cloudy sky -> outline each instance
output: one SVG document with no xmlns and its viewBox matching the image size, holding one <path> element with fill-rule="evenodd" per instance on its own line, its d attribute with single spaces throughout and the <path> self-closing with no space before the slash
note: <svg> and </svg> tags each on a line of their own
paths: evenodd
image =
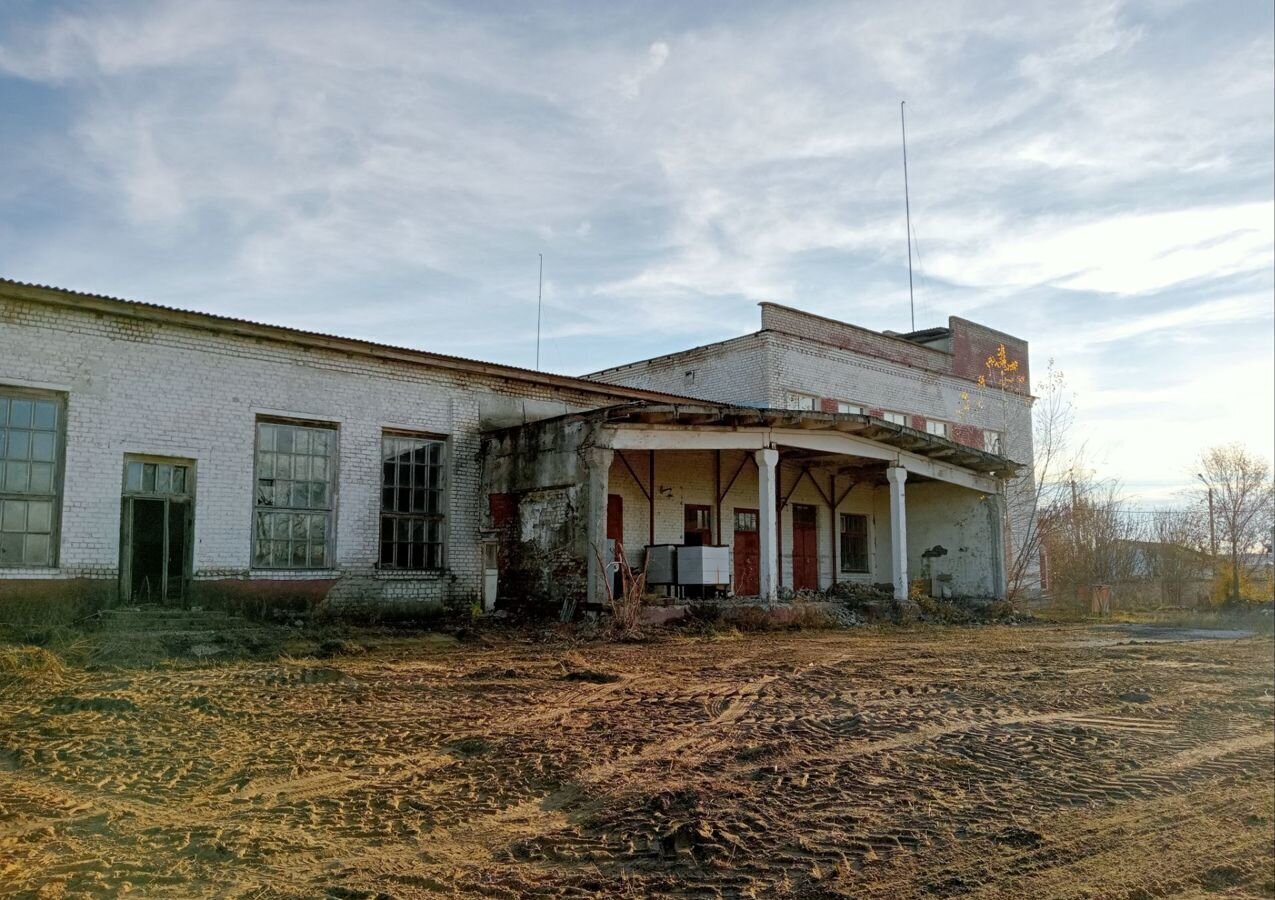
<svg viewBox="0 0 1275 900">
<path fill-rule="evenodd" d="M 907 99 L 918 328 L 961 314 L 1030 339 L 1036 374 L 1053 358 L 1076 394 L 1080 429 L 1096 464 L 1150 504 L 1186 485 L 1201 446 L 1237 439 L 1270 456 L 1275 428 L 1275 90 L 1272 4 L 1267 0 L 1099 2 L 929 2 L 574 4 L 177 0 L 173 2 L 6 0 L 0 5 L 0 275 L 528 366 L 534 362 L 537 253 L 545 253 L 544 368 L 575 374 L 757 329 L 757 300 L 772 299 L 881 330 L 909 328 L 898 101 Z"/>
</svg>

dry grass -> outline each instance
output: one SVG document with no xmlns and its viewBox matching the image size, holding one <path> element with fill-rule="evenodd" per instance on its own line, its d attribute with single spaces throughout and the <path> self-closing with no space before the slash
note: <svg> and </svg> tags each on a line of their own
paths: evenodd
<svg viewBox="0 0 1275 900">
<path fill-rule="evenodd" d="M 66 666 L 58 655 L 42 647 L 22 646 L 0 646 L 0 684 L 7 682 L 22 682 L 34 680 L 50 683 L 60 683 L 65 678 Z"/>
</svg>

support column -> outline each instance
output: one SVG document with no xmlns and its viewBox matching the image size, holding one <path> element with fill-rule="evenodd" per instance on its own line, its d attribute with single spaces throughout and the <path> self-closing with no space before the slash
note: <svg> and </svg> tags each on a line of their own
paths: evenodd
<svg viewBox="0 0 1275 900">
<path fill-rule="evenodd" d="M 603 580 L 606 576 L 600 561 L 606 559 L 607 514 L 609 482 L 609 472 L 615 452 L 610 448 L 592 447 L 585 450 L 585 460 L 588 472 L 587 515 L 586 599 L 589 604 L 600 604 L 605 601 L 606 592 Z"/>
<path fill-rule="evenodd" d="M 775 448 L 757 449 L 754 454 L 758 472 L 759 588 L 762 599 L 775 600 L 777 593 L 779 561 L 778 556 L 778 513 L 776 499 L 776 471 L 779 455 Z"/>
<path fill-rule="evenodd" d="M 905 486 L 907 471 L 904 467 L 895 465 L 887 467 L 886 472 L 890 488 L 891 545 L 892 555 L 892 580 L 894 588 L 894 599 L 899 600 L 908 599 L 909 589 L 907 569 L 907 555 Z"/>
<path fill-rule="evenodd" d="M 995 598 L 1003 601 L 1008 597 L 1007 582 L 1008 560 L 1008 535 L 1006 499 L 1002 493 L 987 496 L 990 509 L 990 529 L 992 533 L 993 549 L 993 566 L 992 585 Z"/>
</svg>

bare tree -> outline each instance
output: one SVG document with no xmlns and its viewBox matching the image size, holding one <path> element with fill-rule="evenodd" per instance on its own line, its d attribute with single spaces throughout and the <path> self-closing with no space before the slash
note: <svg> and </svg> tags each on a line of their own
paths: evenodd
<svg viewBox="0 0 1275 900">
<path fill-rule="evenodd" d="M 1205 550 L 1207 546 L 1207 524 L 1194 508 L 1160 510 L 1151 518 L 1146 555 L 1146 575 L 1159 581 L 1162 600 L 1177 605 L 1183 605 L 1188 585 L 1206 582 L 1210 573 L 1209 558 Z"/>
<path fill-rule="evenodd" d="M 1198 493 L 1198 505 L 1205 510 L 1212 508 L 1212 520 L 1221 546 L 1229 556 L 1231 581 L 1229 596 L 1233 603 L 1241 598 L 1241 578 L 1253 575 L 1257 564 L 1252 558 L 1267 551 L 1272 541 L 1272 527 L 1275 522 L 1275 496 L 1268 462 L 1237 443 L 1208 448 L 1200 457 L 1200 476 L 1209 491 Z"/>
<path fill-rule="evenodd" d="M 1083 470 L 1075 470 L 1066 479 L 1067 499 L 1050 510 L 1045 517 L 1042 538 L 1046 545 L 1052 571 L 1051 582 L 1064 593 L 1074 593 L 1078 589 L 1131 581 L 1137 572 L 1139 547 L 1145 544 L 1143 526 L 1127 510 L 1119 494 L 1119 486 L 1112 482 L 1096 482 Z"/>
<path fill-rule="evenodd" d="M 1017 361 L 1006 357 L 1003 345 L 998 354 L 987 361 L 988 376 L 978 379 L 982 395 L 973 400 L 964 395 L 962 413 L 967 413 L 975 407 L 985 409 L 989 405 L 998 412 L 1006 446 L 1020 446 L 1026 442 L 1015 431 L 1021 418 L 1013 413 L 1015 407 L 1026 404 L 1031 406 L 1032 470 L 1007 482 L 1004 494 L 1006 499 L 1007 593 L 1011 601 L 1019 600 L 1038 582 L 1041 553 L 1044 548 L 1044 531 L 1053 511 L 1063 506 L 1067 493 L 1067 473 L 1076 466 L 1069 440 L 1074 420 L 1074 403 L 1063 373 L 1049 359 L 1045 376 L 1035 385 L 1036 399 L 1015 392 L 1014 387 L 1022 382 Z"/>
</svg>

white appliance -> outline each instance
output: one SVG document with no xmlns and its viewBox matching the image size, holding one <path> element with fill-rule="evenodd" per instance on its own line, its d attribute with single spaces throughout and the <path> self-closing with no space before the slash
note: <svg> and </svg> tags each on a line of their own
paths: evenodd
<svg viewBox="0 0 1275 900">
<path fill-rule="evenodd" d="M 731 571 L 730 548 L 726 546 L 704 545 L 702 546 L 683 546 L 678 548 L 677 557 L 677 584 L 685 586 L 725 586 L 731 583 Z"/>
</svg>

